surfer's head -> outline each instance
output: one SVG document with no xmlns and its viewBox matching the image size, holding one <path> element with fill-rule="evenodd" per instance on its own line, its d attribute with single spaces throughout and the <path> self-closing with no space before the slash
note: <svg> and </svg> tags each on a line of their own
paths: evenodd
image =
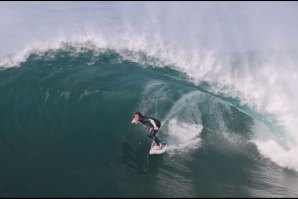
<svg viewBox="0 0 298 199">
<path fill-rule="evenodd" d="M 142 114 L 139 112 L 135 112 L 134 114 L 134 118 L 138 121 L 142 118 Z"/>
</svg>

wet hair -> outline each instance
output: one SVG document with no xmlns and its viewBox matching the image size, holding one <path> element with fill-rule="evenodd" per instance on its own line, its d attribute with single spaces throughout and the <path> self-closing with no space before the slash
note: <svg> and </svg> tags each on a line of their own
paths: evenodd
<svg viewBox="0 0 298 199">
<path fill-rule="evenodd" d="M 139 112 L 135 112 L 134 115 L 139 115 L 140 117 L 144 116 Z"/>
</svg>

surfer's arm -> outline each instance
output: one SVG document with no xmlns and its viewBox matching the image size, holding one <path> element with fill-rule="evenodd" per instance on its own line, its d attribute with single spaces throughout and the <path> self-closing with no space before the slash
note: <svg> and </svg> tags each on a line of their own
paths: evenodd
<svg viewBox="0 0 298 199">
<path fill-rule="evenodd" d="M 154 120 L 150 119 L 149 120 L 153 125 L 155 130 L 158 130 L 158 128 L 155 123 Z"/>
<path fill-rule="evenodd" d="M 137 123 L 136 119 L 134 117 L 133 120 L 131 122 L 132 124 Z"/>
</svg>

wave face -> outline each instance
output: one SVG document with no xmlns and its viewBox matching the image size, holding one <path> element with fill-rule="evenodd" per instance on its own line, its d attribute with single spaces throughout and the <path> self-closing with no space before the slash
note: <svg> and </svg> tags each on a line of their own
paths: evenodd
<svg viewBox="0 0 298 199">
<path fill-rule="evenodd" d="M 245 113 L 251 111 L 236 103 L 234 99 L 229 99 L 219 95 L 214 95 L 206 90 L 207 84 L 196 85 L 189 82 L 185 75 L 168 67 L 161 68 L 125 60 L 116 52 L 108 50 L 99 54 L 94 51 L 87 51 L 74 54 L 72 49 L 63 49 L 42 54 L 31 54 L 27 60 L 18 67 L 9 68 L 0 72 L 0 89 L 3 94 L 1 98 L 1 174 L 1 196 L 147 196 L 158 197 L 183 196 L 187 197 L 196 196 L 273 196 L 298 194 L 287 185 L 280 184 L 284 179 L 291 180 L 298 179 L 287 172 L 282 174 L 281 168 L 259 154 L 257 147 L 251 141 L 255 133 L 255 125 L 266 126 L 264 122 Z M 130 121 L 135 110 L 160 119 L 162 126 L 159 137 L 168 142 L 169 150 L 162 156 L 148 156 L 151 140 L 147 138 L 148 129 L 141 126 L 131 126 Z"/>
<path fill-rule="evenodd" d="M 250 6 L 245 2 L 235 3 L 229 2 L 215 4 L 211 2 L 167 3 L 144 2 L 143 4 L 106 2 L 57 2 L 18 4 L 7 2 L 0 7 L 2 17 L 0 39 L 3 45 L 0 49 L 0 155 L 1 159 L 0 168 L 0 195 L 8 197 L 174 197 L 274 197 L 297 196 L 298 172 L 298 139 L 296 128 L 298 109 L 296 87 L 297 83 L 298 47 L 296 21 L 297 17 L 297 3 L 256 2 Z M 147 129 L 139 125 L 132 126 L 130 122 L 135 110 L 160 119 L 163 124 L 158 137 L 167 141 L 169 150 L 161 156 L 148 156 L 151 141 L 147 136 Z"/>
</svg>

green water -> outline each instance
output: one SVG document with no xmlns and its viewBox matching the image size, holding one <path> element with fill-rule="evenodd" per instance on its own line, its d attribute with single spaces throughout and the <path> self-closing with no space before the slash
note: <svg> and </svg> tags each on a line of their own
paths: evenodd
<svg viewBox="0 0 298 199">
<path fill-rule="evenodd" d="M 297 174 L 279 167 L 269 160 L 260 155 L 254 143 L 250 142 L 250 138 L 253 133 L 252 125 L 257 122 L 254 118 L 239 111 L 234 102 L 206 91 L 204 86 L 196 86 L 187 81 L 183 74 L 167 67 L 163 68 L 139 64 L 123 60 L 117 53 L 110 51 L 100 54 L 89 51 L 74 55 L 69 50 L 57 50 L 40 56 L 33 54 L 18 67 L 2 69 L 0 75 L 0 197 L 7 197 L 281 197 L 298 195 L 297 189 L 298 181 Z M 171 150 L 162 155 L 148 156 L 151 141 L 147 136 L 148 129 L 143 126 L 130 124 L 134 111 L 140 111 L 149 116 L 154 116 L 162 121 L 162 127 L 158 136 L 167 141 Z"/>
</svg>

